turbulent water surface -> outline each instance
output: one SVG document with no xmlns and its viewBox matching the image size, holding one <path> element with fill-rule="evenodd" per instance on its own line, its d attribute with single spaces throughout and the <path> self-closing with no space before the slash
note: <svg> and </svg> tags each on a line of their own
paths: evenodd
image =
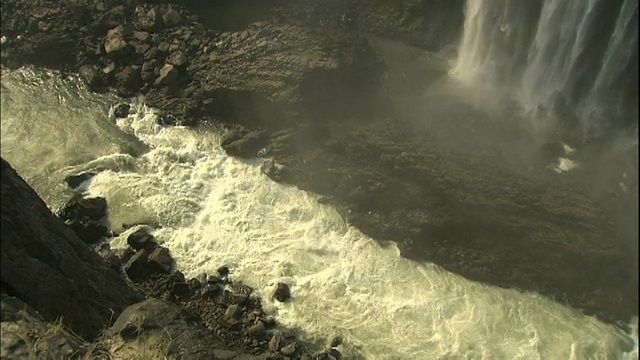
<svg viewBox="0 0 640 360">
<path fill-rule="evenodd" d="M 2 112 L 2 153 L 51 205 L 66 195 L 60 184 L 65 175 L 85 171 L 99 172 L 88 186 L 88 194 L 108 198 L 111 227 L 118 230 L 123 223 L 153 223 L 155 236 L 171 250 L 181 270 L 188 276 L 214 272 L 222 263 L 230 266 L 233 278 L 247 283 L 263 296 L 265 308 L 286 326 L 297 327 L 312 339 L 324 339 L 338 335 L 346 339 L 342 349 L 348 356 L 359 353 L 370 359 L 604 359 L 637 358 L 631 338 L 611 326 L 535 294 L 497 288 L 465 280 L 434 265 L 403 260 L 394 244 L 382 246 L 347 224 L 332 207 L 318 204 L 315 195 L 272 182 L 258 170 L 261 160 L 243 161 L 226 156 L 219 145 L 220 131 L 200 131 L 178 127 L 161 129 L 156 123 L 154 112 L 139 103 L 130 117 L 116 121 L 108 117 L 111 97 L 91 94 L 72 79 L 61 79 L 55 74 L 23 70 L 3 73 Z M 279 280 L 292 285 L 293 302 L 282 304 L 269 298 Z M 114 246 L 125 246 L 126 232 L 112 241 Z"/>
</svg>

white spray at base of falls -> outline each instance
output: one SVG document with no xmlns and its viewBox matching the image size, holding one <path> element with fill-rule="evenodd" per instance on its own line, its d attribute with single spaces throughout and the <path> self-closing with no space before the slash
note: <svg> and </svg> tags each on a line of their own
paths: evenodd
<svg viewBox="0 0 640 360">
<path fill-rule="evenodd" d="M 539 106 L 552 107 L 564 98 L 573 106 L 580 117 L 590 119 L 591 125 L 607 126 L 611 124 L 598 124 L 593 122 L 606 122 L 622 124 L 637 123 L 638 105 L 637 101 L 638 53 L 638 0 L 584 0 L 580 1 L 558 0 L 528 1 L 506 0 L 468 0 L 465 9 L 464 33 L 460 44 L 457 63 L 453 73 L 462 81 L 476 85 L 489 83 L 498 87 L 505 87 L 512 91 L 523 105 L 535 111 Z"/>
<path fill-rule="evenodd" d="M 134 171 L 103 171 L 94 178 L 90 187 L 90 194 L 108 198 L 111 219 L 131 220 L 131 209 L 142 218 L 153 219 L 162 226 L 153 234 L 170 249 L 181 270 L 188 276 L 215 272 L 218 267 L 226 264 L 232 269 L 232 279 L 240 280 L 255 288 L 268 312 L 273 313 L 282 324 L 301 329 L 309 337 L 319 339 L 338 335 L 345 339 L 345 354 L 359 352 L 369 359 L 471 359 L 494 358 L 549 359 L 621 359 L 623 343 L 631 344 L 630 338 L 612 327 L 536 294 L 498 288 L 469 281 L 432 264 L 418 263 L 401 258 L 395 244 L 382 246 L 346 223 L 333 208 L 318 203 L 314 195 L 271 181 L 259 170 L 260 160 L 243 161 L 226 156 L 218 145 L 219 134 L 180 128 L 161 128 L 155 125 L 153 112 L 140 106 L 137 114 L 119 122 L 122 127 L 131 131 L 150 146 L 151 151 L 137 159 Z M 293 302 L 278 303 L 270 297 L 278 281 L 291 285 Z M 124 232 L 112 245 L 125 246 L 128 232 Z"/>
</svg>

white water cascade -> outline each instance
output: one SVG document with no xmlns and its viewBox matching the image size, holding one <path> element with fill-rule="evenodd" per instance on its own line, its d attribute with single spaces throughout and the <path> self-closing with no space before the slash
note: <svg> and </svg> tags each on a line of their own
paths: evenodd
<svg viewBox="0 0 640 360">
<path fill-rule="evenodd" d="M 581 117 L 591 117 L 618 126 L 632 126 L 637 123 L 638 105 L 638 0 L 553 0 L 531 1 L 503 0 L 468 0 L 465 9 L 465 24 L 455 72 L 459 79 L 472 83 L 488 83 L 514 91 L 521 102 L 532 109 L 536 109 L 539 105 L 552 106 L 559 93 L 575 108 Z"/>
</svg>

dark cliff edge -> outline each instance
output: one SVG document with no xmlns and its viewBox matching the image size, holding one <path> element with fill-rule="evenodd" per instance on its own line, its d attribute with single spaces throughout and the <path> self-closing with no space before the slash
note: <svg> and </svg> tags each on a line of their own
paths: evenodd
<svg viewBox="0 0 640 360">
<path fill-rule="evenodd" d="M 61 318 L 64 325 L 79 335 L 89 340 L 94 339 L 128 306 L 143 298 L 133 289 L 93 251 L 65 224 L 53 214 L 35 192 L 3 158 L 1 166 L 1 283 L 3 292 L 21 299 L 35 309 L 48 321 L 55 321 Z"/>
<path fill-rule="evenodd" d="M 376 239 L 396 241 L 405 256 L 421 261 L 431 261 L 468 278 L 500 286 L 540 292 L 611 323 L 625 322 L 638 313 L 637 264 L 620 244 L 607 217 L 598 204 L 578 188 L 539 181 L 470 156 L 458 155 L 437 147 L 429 131 L 420 130 L 398 117 L 383 91 L 385 68 L 367 42 L 350 26 L 347 15 L 373 17 L 390 26 L 388 20 L 408 21 L 418 33 L 429 24 L 429 16 L 413 21 L 415 10 L 424 8 L 419 1 L 406 2 L 406 9 L 397 1 L 374 1 L 370 6 L 393 9 L 387 19 L 383 10 L 363 9 L 361 3 L 338 2 L 338 7 L 323 7 L 324 1 L 311 1 L 308 8 L 294 6 L 275 11 L 273 17 L 252 24 L 241 30 L 228 31 L 207 29 L 200 20 L 181 5 L 114 0 L 108 9 L 102 1 L 57 2 L 42 0 L 31 2 L 3 1 L 2 32 L 9 39 L 2 47 L 2 66 L 14 68 L 28 63 L 79 72 L 82 79 L 96 91 L 115 90 L 124 97 L 144 94 L 147 104 L 166 113 L 166 124 L 200 125 L 211 122 L 242 126 L 222 143 L 229 155 L 245 157 L 266 157 L 264 172 L 272 179 L 318 193 L 345 213 L 348 221 Z M 444 9 L 442 21 L 448 16 L 461 23 L 456 2 L 449 9 L 442 0 L 431 5 Z M 426 47 L 441 48 L 458 35 L 444 35 Z M 47 57 L 51 48 L 64 49 L 64 56 Z M 463 113 L 462 121 L 475 115 Z"/>
</svg>

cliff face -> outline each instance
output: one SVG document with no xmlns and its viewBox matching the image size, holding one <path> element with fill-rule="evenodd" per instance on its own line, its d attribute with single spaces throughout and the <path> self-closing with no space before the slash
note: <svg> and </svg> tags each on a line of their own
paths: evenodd
<svg viewBox="0 0 640 360">
<path fill-rule="evenodd" d="M 68 328 L 86 339 L 93 339 L 105 328 L 129 305 L 139 300 L 139 295 L 112 269 L 107 266 L 102 259 L 80 240 L 74 232 L 58 218 L 54 216 L 37 194 L 16 172 L 3 158 L 1 164 L 1 281 L 2 291 L 19 298 L 34 308 L 48 321 L 55 321 L 62 316 L 62 323 Z"/>
</svg>

